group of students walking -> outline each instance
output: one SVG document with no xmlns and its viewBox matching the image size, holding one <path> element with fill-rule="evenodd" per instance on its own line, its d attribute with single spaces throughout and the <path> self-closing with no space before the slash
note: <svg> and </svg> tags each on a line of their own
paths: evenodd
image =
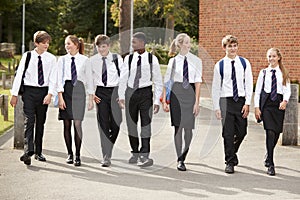
<svg viewBox="0 0 300 200">
<path fill-rule="evenodd" d="M 190 37 L 184 33 L 178 34 L 171 45 L 169 54 L 170 58 L 164 79 L 161 74 L 160 67 L 157 57 L 145 50 L 146 40 L 145 34 L 141 32 L 135 33 L 131 40 L 134 53 L 125 56 L 124 61 L 120 55 L 110 52 L 110 38 L 105 35 L 98 35 L 95 39 L 95 44 L 98 53 L 89 58 L 83 55 L 84 45 L 83 40 L 73 35 L 65 37 L 65 47 L 67 54 L 59 57 L 57 62 L 55 56 L 47 52 L 51 38 L 47 32 L 39 31 L 34 34 L 35 49 L 24 54 L 20 62 L 12 89 L 11 105 L 16 106 L 20 88 L 24 88 L 22 99 L 24 103 L 23 109 L 25 118 L 24 147 L 24 153 L 19 159 L 27 165 L 31 165 L 31 155 L 38 161 L 47 161 L 42 152 L 43 136 L 47 110 L 53 96 L 58 94 L 59 120 L 63 120 L 63 133 L 67 150 L 67 164 L 81 165 L 80 152 L 83 134 L 82 125 L 86 108 L 91 111 L 96 105 L 97 115 L 97 120 L 100 136 L 103 159 L 100 164 L 104 167 L 110 167 L 113 148 L 118 136 L 122 119 L 122 108 L 125 112 L 131 155 L 128 162 L 141 167 L 148 167 L 154 164 L 150 157 L 151 125 L 153 114 L 159 113 L 160 104 L 165 112 L 170 112 L 171 124 L 174 128 L 174 140 L 177 158 L 177 170 L 186 171 L 185 161 L 192 140 L 195 118 L 199 114 L 200 86 L 202 79 L 202 60 L 190 52 L 191 46 Z M 215 64 L 212 88 L 212 97 L 217 119 L 222 121 L 226 167 L 225 173 L 234 173 L 234 166 L 238 165 L 237 152 L 247 132 L 247 118 L 253 90 L 253 80 L 251 66 L 248 60 L 237 55 L 238 42 L 236 37 L 229 35 L 223 38 L 222 43 L 226 56 Z M 283 125 L 284 111 L 290 96 L 290 83 L 287 71 L 282 64 L 282 57 L 278 49 L 273 48 L 267 51 L 269 66 L 260 72 L 257 82 L 254 101 L 256 120 L 263 120 L 266 133 L 267 156 L 265 162 L 269 175 L 275 175 L 273 152 Z M 72 148 L 72 123 L 74 128 L 75 158 Z M 137 128 L 139 119 L 141 128 L 139 133 Z M 85 101 L 88 93 L 88 102 Z"/>
</svg>

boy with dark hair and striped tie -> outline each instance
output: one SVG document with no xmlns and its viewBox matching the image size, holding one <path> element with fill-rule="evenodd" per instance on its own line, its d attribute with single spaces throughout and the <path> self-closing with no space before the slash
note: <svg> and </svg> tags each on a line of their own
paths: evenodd
<svg viewBox="0 0 300 200">
<path fill-rule="evenodd" d="M 17 104 L 19 91 L 23 83 L 24 89 L 22 96 L 22 99 L 24 103 L 23 108 L 25 119 L 24 149 L 24 153 L 19 159 L 27 165 L 31 165 L 31 156 L 35 153 L 35 159 L 39 161 L 46 161 L 46 159 L 42 153 L 42 145 L 43 141 L 44 127 L 48 105 L 51 101 L 52 95 L 55 94 L 56 74 L 56 57 L 47 51 L 52 37 L 46 31 L 37 31 L 34 35 L 34 39 L 35 49 L 31 51 L 27 52 L 23 55 L 16 73 L 16 76 L 11 91 L 12 97 L 10 103 L 14 108 Z"/>
<path fill-rule="evenodd" d="M 223 49 L 227 55 L 215 64 L 212 87 L 212 97 L 216 118 L 222 121 L 222 136 L 224 140 L 225 161 L 226 164 L 225 173 L 234 173 L 234 166 L 238 165 L 238 159 L 237 154 L 239 147 L 247 133 L 247 119 L 253 91 L 253 77 L 250 62 L 246 59 L 237 55 L 238 49 L 238 41 L 236 37 L 231 35 L 228 35 L 223 38 L 222 43 Z"/>
<path fill-rule="evenodd" d="M 157 57 L 151 54 L 145 50 L 146 40 L 145 34 L 141 32 L 138 32 L 133 35 L 132 42 L 132 48 L 134 49 L 134 53 L 126 56 L 124 60 L 124 66 L 121 72 L 119 91 L 119 104 L 121 108 L 125 108 L 127 126 L 128 130 L 129 140 L 132 151 L 131 150 L 132 155 L 128 162 L 132 164 L 136 164 L 141 167 L 147 167 L 153 165 L 153 160 L 149 158 L 150 150 L 151 129 L 152 113 L 156 114 L 159 111 L 160 97 L 162 93 L 162 78 L 159 63 Z M 141 144 L 140 146 L 137 125 L 139 116 L 140 114 L 141 130 Z M 152 92 L 152 86 L 154 83 L 154 92 Z"/>
<path fill-rule="evenodd" d="M 97 112 L 97 117 L 98 127 L 100 135 L 102 152 L 103 159 L 101 162 L 102 167 L 109 167 L 111 164 L 111 159 L 113 148 L 118 136 L 122 119 L 122 113 L 120 108 L 118 104 L 118 89 L 120 76 L 120 72 L 123 66 L 123 60 L 121 56 L 117 54 L 110 52 L 110 38 L 105 35 L 97 35 L 95 39 L 95 44 L 98 53 L 88 59 L 86 64 L 87 72 L 88 84 L 93 86 L 89 87 L 95 89 L 91 92 L 95 93 L 94 100 L 96 104 Z M 91 100 L 90 104 L 93 104 L 93 100 Z"/>
</svg>

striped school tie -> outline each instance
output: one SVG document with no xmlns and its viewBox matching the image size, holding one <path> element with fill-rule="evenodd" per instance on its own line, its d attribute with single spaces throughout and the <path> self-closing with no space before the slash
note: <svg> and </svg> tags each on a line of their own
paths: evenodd
<svg viewBox="0 0 300 200">
<path fill-rule="evenodd" d="M 102 71 L 102 81 L 105 87 L 107 84 L 107 68 L 106 61 L 106 57 L 102 57 L 103 62 Z"/>
<path fill-rule="evenodd" d="M 134 81 L 133 87 L 134 89 L 138 89 L 139 87 L 139 80 L 141 77 L 141 57 L 139 54 L 138 58 L 137 65 L 136 75 Z"/>
<path fill-rule="evenodd" d="M 232 78 L 233 95 L 233 99 L 236 103 L 237 102 L 239 97 L 238 96 L 238 91 L 236 77 L 236 73 L 234 65 L 235 61 L 233 61 L 235 60 L 231 61 L 232 67 L 232 75 L 231 80 Z"/>
<path fill-rule="evenodd" d="M 72 78 L 71 76 L 72 80 L 71 81 L 73 86 L 76 84 L 77 80 L 77 73 L 76 66 L 74 60 L 76 58 L 72 57 L 70 58 L 72 59 L 71 66 L 71 74 Z"/>
<path fill-rule="evenodd" d="M 274 101 L 277 99 L 277 81 L 276 74 L 275 76 L 276 70 L 274 69 L 271 70 L 272 74 L 272 78 L 271 76 L 272 80 L 271 93 L 270 97 L 271 95 L 271 100 Z"/>
<path fill-rule="evenodd" d="M 38 83 L 40 86 L 44 84 L 44 79 L 43 70 L 43 66 L 41 58 L 41 56 L 38 56 Z"/>
<path fill-rule="evenodd" d="M 188 89 L 189 85 L 189 79 L 188 66 L 187 57 L 185 56 L 183 68 L 183 82 L 182 84 L 183 88 Z"/>
</svg>

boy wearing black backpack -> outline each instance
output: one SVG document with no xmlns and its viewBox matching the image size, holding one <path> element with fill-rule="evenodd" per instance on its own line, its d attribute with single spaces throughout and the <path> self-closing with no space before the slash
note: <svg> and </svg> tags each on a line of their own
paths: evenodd
<svg viewBox="0 0 300 200">
<path fill-rule="evenodd" d="M 56 78 L 56 57 L 47 51 L 52 37 L 45 31 L 38 31 L 34 34 L 34 38 L 35 49 L 24 53 L 19 64 L 11 91 L 12 97 L 10 103 L 14 108 L 18 102 L 18 95 L 22 95 L 23 104 L 23 108 L 25 119 L 24 126 L 25 124 L 24 143 L 24 153 L 19 159 L 27 165 L 31 165 L 31 156 L 35 154 L 35 159 L 39 161 L 46 161 L 46 159 L 42 153 L 42 147 L 44 131 L 44 126 L 46 119 L 48 106 L 51 101 L 52 95 L 55 94 Z"/>
<path fill-rule="evenodd" d="M 88 90 L 95 90 L 89 92 L 93 93 L 95 92 L 94 99 L 89 99 L 89 110 L 93 108 L 93 100 L 95 101 L 97 110 L 97 118 L 99 131 L 100 135 L 102 152 L 103 160 L 101 161 L 102 167 L 109 167 L 111 164 L 111 159 L 113 147 L 118 136 L 122 119 L 122 115 L 121 110 L 118 103 L 118 90 L 120 74 L 123 64 L 123 60 L 120 55 L 111 53 L 109 50 L 110 48 L 110 38 L 105 35 L 97 35 L 95 39 L 95 44 L 98 53 L 87 60 L 86 65 L 87 74 L 88 80 Z"/>
<path fill-rule="evenodd" d="M 216 118 L 222 121 L 222 136 L 224 140 L 225 161 L 226 164 L 225 173 L 234 173 L 234 166 L 238 165 L 238 159 L 237 154 L 239 147 L 247 133 L 247 117 L 249 113 L 249 108 L 253 91 L 253 79 L 251 66 L 248 60 L 237 55 L 238 49 L 238 41 L 236 37 L 231 35 L 228 35 L 223 38 L 222 43 L 223 48 L 226 54 L 226 56 L 217 62 L 214 68 L 214 73 L 212 87 L 212 97 Z"/>
<path fill-rule="evenodd" d="M 149 53 L 145 50 L 146 38 L 145 34 L 141 32 L 138 32 L 133 35 L 132 42 L 132 46 L 134 53 L 126 56 L 124 60 L 124 67 L 121 72 L 121 75 L 119 91 L 119 103 L 121 108 L 125 108 L 126 117 L 129 139 L 132 151 L 131 150 L 132 155 L 128 162 L 132 164 L 136 164 L 141 167 L 147 167 L 153 165 L 153 160 L 149 158 L 150 150 L 151 129 L 152 113 L 156 114 L 159 111 L 160 97 L 162 93 L 162 78 L 159 63 L 157 57 Z M 141 128 L 141 144 L 140 146 L 137 125 L 139 116 L 140 114 Z M 152 88 L 153 83 L 154 85 L 154 93 L 153 95 Z"/>
</svg>

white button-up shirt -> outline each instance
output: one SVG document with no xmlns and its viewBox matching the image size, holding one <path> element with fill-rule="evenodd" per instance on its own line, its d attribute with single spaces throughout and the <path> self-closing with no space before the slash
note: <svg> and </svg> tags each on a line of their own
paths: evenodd
<svg viewBox="0 0 300 200">
<path fill-rule="evenodd" d="M 232 79 L 231 78 L 232 72 L 232 68 L 231 61 L 234 60 L 234 64 L 236 73 L 236 77 L 238 92 L 238 97 L 245 97 L 245 105 L 250 105 L 253 92 L 253 79 L 251 65 L 249 61 L 245 58 L 246 65 L 245 70 L 240 60 L 239 56 L 237 56 L 233 59 L 228 58 L 230 57 L 225 56 L 222 60 L 224 61 L 223 72 L 223 83 L 221 77 L 219 68 L 219 64 L 221 60 L 216 63 L 214 68 L 214 72 L 212 86 L 212 98 L 213 102 L 214 110 L 220 110 L 219 101 L 221 97 L 233 97 Z M 221 84 L 222 81 L 222 86 Z"/>
<path fill-rule="evenodd" d="M 107 87 L 115 87 L 119 85 L 119 77 L 117 68 L 114 61 L 113 60 L 113 54 L 109 52 L 110 53 L 106 56 L 107 76 L 107 85 L 105 86 L 104 85 L 102 81 L 102 74 L 103 60 L 101 54 L 97 53 L 99 54 L 94 55 L 87 60 L 86 64 L 88 84 L 92 86 L 95 90 L 97 86 L 98 86 Z M 123 64 L 123 60 L 121 56 L 117 55 L 118 60 L 117 60 L 120 73 L 122 70 Z"/>
<path fill-rule="evenodd" d="M 77 75 L 77 79 L 85 84 L 86 84 L 87 80 L 86 73 L 85 63 L 88 58 L 88 57 L 79 53 L 73 56 L 68 53 L 68 54 L 65 55 L 60 57 L 58 60 L 57 67 L 57 92 L 64 92 L 64 84 L 66 80 L 72 80 L 71 69 L 71 57 L 72 57 L 76 58 L 74 60 L 76 67 Z"/>
<path fill-rule="evenodd" d="M 24 81 L 24 85 L 26 86 L 41 87 L 45 87 L 49 86 L 48 93 L 53 95 L 55 94 L 56 86 L 56 57 L 52 54 L 48 52 L 45 52 L 40 55 L 34 50 L 32 50 L 31 53 L 31 57 L 25 74 Z M 25 63 L 27 55 L 27 51 L 26 53 L 24 53 L 19 64 L 11 91 L 12 96 L 18 96 L 18 92 L 21 84 L 23 72 L 25 68 Z M 38 81 L 38 56 L 41 56 L 43 67 L 44 84 L 39 86 Z"/>
<path fill-rule="evenodd" d="M 273 68 L 270 66 L 266 68 L 260 71 L 256 85 L 255 92 L 254 101 L 254 105 L 255 107 L 259 107 L 259 105 L 260 95 L 263 83 L 263 78 L 264 74 L 263 72 L 265 69 L 266 74 L 265 75 L 265 81 L 264 90 L 266 93 L 270 93 L 271 92 L 272 78 L 272 74 L 271 70 L 274 69 L 276 70 L 276 73 L 275 73 L 277 81 L 277 94 L 282 94 L 283 96 L 283 100 L 289 101 L 289 100 L 291 93 L 290 83 L 291 82 L 287 81 L 286 85 L 283 85 L 283 78 L 282 73 L 279 67 L 280 66 Z"/>
<path fill-rule="evenodd" d="M 159 100 L 162 93 L 162 77 L 158 60 L 156 56 L 152 54 L 152 62 L 153 68 L 151 73 L 150 67 L 148 56 L 149 56 L 147 51 L 146 50 L 143 54 L 139 54 L 136 52 L 134 52 L 131 64 L 130 73 L 129 71 L 129 67 L 128 63 L 129 57 L 131 55 L 127 55 L 124 60 L 124 65 L 122 68 L 120 79 L 119 89 L 118 94 L 119 92 L 119 99 L 125 99 L 125 92 L 127 87 L 133 88 L 134 80 L 136 75 L 137 67 L 138 56 L 140 55 L 141 57 L 141 77 L 139 81 L 139 88 L 142 88 L 154 85 L 154 104 L 159 105 Z M 152 72 L 152 81 L 151 78 L 151 74 Z"/>
<path fill-rule="evenodd" d="M 198 57 L 189 52 L 189 53 L 184 56 L 179 54 L 173 58 L 169 59 L 167 70 L 164 77 L 164 83 L 167 83 L 170 79 L 173 63 L 175 58 L 175 65 L 174 78 L 174 82 L 183 82 L 183 68 L 185 56 L 187 57 L 188 67 L 188 71 L 189 83 L 193 83 L 202 82 L 202 60 Z"/>
</svg>

